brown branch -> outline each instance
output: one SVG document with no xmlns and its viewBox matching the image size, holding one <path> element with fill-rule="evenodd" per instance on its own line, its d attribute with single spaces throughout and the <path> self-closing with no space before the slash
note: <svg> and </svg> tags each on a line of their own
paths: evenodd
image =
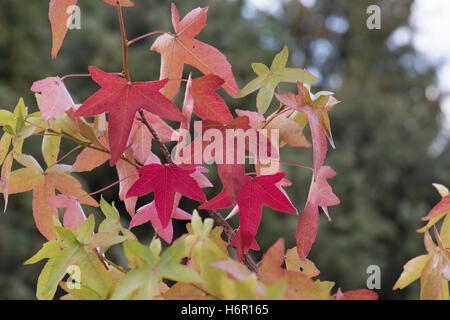
<svg viewBox="0 0 450 320">
<path fill-rule="evenodd" d="M 119 271 L 125 274 L 127 274 L 127 271 L 120 266 L 113 262 L 107 258 L 102 254 L 96 250 L 93 251 L 97 254 L 96 255 L 100 258 L 100 260 L 108 265 L 110 265 L 117 269 Z M 107 269 L 109 269 L 108 266 Z"/>
<path fill-rule="evenodd" d="M 158 144 L 165 158 L 166 162 L 170 164 L 175 164 L 166 146 L 162 141 L 155 130 L 147 120 L 144 113 L 142 109 L 139 109 L 139 113 L 141 117 L 140 120 L 147 128 L 152 135 L 154 139 Z M 235 231 L 225 219 L 215 210 L 206 210 L 211 217 L 220 225 L 223 226 L 225 234 L 226 234 L 229 240 L 233 238 Z M 258 267 L 249 255 L 245 253 L 243 260 L 243 262 L 252 272 L 257 273 L 258 271 Z"/>
<path fill-rule="evenodd" d="M 44 135 L 48 135 L 59 136 L 61 137 L 72 141 L 83 147 L 92 149 L 101 152 L 105 153 L 110 154 L 110 150 L 94 146 L 92 143 L 86 143 L 80 140 L 69 135 L 63 134 L 65 133 L 60 133 L 52 129 L 48 129 L 46 130 L 52 134 L 42 134 Z M 132 165 L 138 169 L 140 168 L 140 166 L 129 159 L 124 155 L 123 156 L 122 154 L 121 159 Z"/>
<path fill-rule="evenodd" d="M 128 42 L 126 38 L 124 23 L 123 18 L 122 11 L 119 0 L 117 0 L 117 7 L 120 26 L 121 32 L 122 41 L 123 55 L 123 69 L 124 75 L 127 81 L 131 82 L 130 78 L 128 66 Z"/>
<path fill-rule="evenodd" d="M 158 144 L 162 152 L 167 163 L 171 164 L 175 164 L 174 163 L 168 150 L 166 146 L 159 137 L 157 133 L 151 125 L 146 118 L 143 110 L 139 108 L 140 120 L 147 128 L 154 138 L 155 140 Z"/>
</svg>

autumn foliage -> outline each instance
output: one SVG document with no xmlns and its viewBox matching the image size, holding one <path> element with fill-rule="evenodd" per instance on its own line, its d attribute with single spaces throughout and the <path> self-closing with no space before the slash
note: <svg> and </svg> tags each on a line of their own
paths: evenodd
<svg viewBox="0 0 450 320">
<path fill-rule="evenodd" d="M 366 289 L 351 291 L 333 290 L 335 283 L 317 279 L 320 272 L 308 256 L 317 235 L 320 207 L 330 221 L 329 208 L 340 203 L 329 182 L 337 173 L 325 163 L 329 142 L 334 149 L 329 113 L 339 101 L 329 92 L 311 93 L 311 84 L 319 80 L 304 69 L 287 67 L 289 50 L 286 46 L 276 55 L 270 68 L 260 62 L 251 64 L 257 77 L 240 90 L 232 73 L 232 65 L 217 48 L 195 39 L 206 25 L 208 8 L 195 8 L 182 18 L 173 3 L 171 8 L 174 33 L 163 31 L 151 32 L 128 42 L 121 8 L 135 5 L 127 0 L 103 0 L 117 8 L 123 48 L 123 71 L 109 72 L 90 65 L 88 76 L 101 87 L 81 105 L 76 104 L 64 84 L 72 75 L 46 78 L 35 82 L 31 88 L 36 95 L 39 112 L 30 113 L 21 98 L 13 113 L 0 109 L 0 123 L 5 130 L 1 142 L 1 186 L 6 208 L 9 195 L 33 191 L 33 215 L 37 228 L 48 241 L 26 264 L 47 260 L 37 282 L 37 299 L 52 299 L 59 285 L 66 293 L 61 299 L 376 299 L 378 294 Z M 429 222 L 423 229 L 427 254 L 409 261 L 395 288 L 402 288 L 421 277 L 422 298 L 448 298 L 450 222 L 447 214 L 450 204 L 448 189 L 438 186 L 443 199 L 425 219 Z M 212 130 L 224 135 L 229 130 L 253 131 L 254 135 L 243 141 L 244 152 L 251 150 L 251 144 L 281 147 L 312 148 L 313 167 L 299 164 L 311 173 L 308 198 L 303 208 L 295 208 L 284 189 L 292 185 L 308 186 L 309 182 L 290 181 L 288 172 L 280 172 L 280 155 L 277 148 L 266 157 L 248 153 L 244 158 L 254 160 L 254 170 L 237 160 L 238 145 L 214 141 L 186 141 L 192 126 L 193 113 L 201 119 L 202 133 Z M 257 265 L 249 255 L 249 250 L 260 250 L 255 238 L 258 231 L 263 206 L 270 207 L 273 211 L 299 215 L 296 234 L 284 237 L 295 237 L 297 246 L 286 251 L 282 238 L 265 253 Z M 76 178 L 77 172 L 89 172 L 107 162 L 117 171 L 120 187 L 119 195 L 132 219 L 129 226 L 122 227 L 118 210 L 101 196 L 86 193 Z M 159 33 L 150 49 L 161 54 L 160 79 L 134 83 L 128 69 L 128 51 L 132 44 Z M 52 58 L 56 58 L 67 32 L 68 8 L 78 0 L 51 0 L 49 14 L 53 38 Z M 230 110 L 218 91 L 219 87 L 236 100 L 256 92 L 256 110 Z M 206 175 L 209 161 L 214 157 L 223 191 L 211 199 L 206 199 L 202 189 L 213 186 Z M 24 140 L 33 135 L 43 135 L 42 150 L 45 169 L 30 155 L 23 153 Z M 164 250 L 158 236 L 145 246 L 133 235 L 132 228 L 149 222 L 159 237 L 170 245 Z M 65 157 L 59 154 L 61 141 L 66 139 L 77 142 L 75 163 L 63 164 Z M 130 263 L 126 266 L 120 266 L 107 258 L 108 248 L 121 245 Z M 172 219 L 188 220 L 187 232 L 174 241 Z M 100 207 L 105 218 L 97 225 L 93 215 L 86 217 L 83 206 Z M 188 63 L 205 75 L 183 80 L 183 66 Z M 196 202 L 197 209 L 191 214 L 179 207 L 182 196 Z M 436 246 L 428 231 L 442 217 L 446 217 L 439 236 L 435 229 Z M 75 285 L 64 280 L 74 265 L 81 271 Z M 154 201 L 136 209 L 137 198 L 153 193 Z M 282 83 L 297 83 L 297 92 L 283 92 Z M 176 106 L 171 99 L 177 94 L 185 96 L 183 106 Z M 225 155 L 232 154 L 231 162 L 218 162 L 219 150 Z M 239 213 L 239 225 L 231 227 L 227 219 Z M 152 141 L 159 147 L 163 155 L 162 160 L 152 152 Z M 265 115 L 274 100 L 280 107 L 271 114 Z M 170 141 L 178 142 L 171 153 L 165 144 Z M 311 143 L 302 133 L 309 126 Z M 276 131 L 280 141 L 273 141 L 271 133 Z M 207 155 L 197 152 L 201 150 L 215 149 Z M 228 208 L 225 219 L 218 210 Z M 14 161 L 22 167 L 12 171 Z M 198 212 L 211 216 L 202 220 Z M 175 281 L 169 287 L 165 280 Z M 186 89 L 182 92 L 182 81 Z"/>
</svg>

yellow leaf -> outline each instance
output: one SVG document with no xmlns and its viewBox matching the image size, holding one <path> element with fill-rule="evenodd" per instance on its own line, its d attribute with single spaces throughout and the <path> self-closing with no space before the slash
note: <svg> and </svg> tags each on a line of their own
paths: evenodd
<svg viewBox="0 0 450 320">
<path fill-rule="evenodd" d="M 441 256 L 438 252 L 433 254 L 424 267 L 421 276 L 421 283 L 420 300 L 438 300 L 441 295 L 440 291 L 441 291 L 442 280 L 441 276 L 442 262 Z"/>
<path fill-rule="evenodd" d="M 448 196 L 449 192 L 448 188 L 443 185 L 436 183 L 431 184 L 434 186 L 441 196 L 442 197 Z"/>
<path fill-rule="evenodd" d="M 442 280 L 441 290 L 440 295 L 440 300 L 448 300 L 450 299 L 449 294 L 449 290 L 448 281 L 446 280 Z"/>
<path fill-rule="evenodd" d="M 60 148 L 60 144 L 61 138 L 60 136 L 49 135 L 45 135 L 43 139 L 42 148 L 42 153 L 45 161 L 51 172 L 53 170 L 57 160 Z"/>
<path fill-rule="evenodd" d="M 296 247 L 289 249 L 286 253 L 286 260 L 285 258 L 286 268 L 289 270 L 301 271 L 302 273 L 311 278 L 319 275 L 320 273 L 319 269 L 317 268 L 313 262 L 307 259 L 303 261 L 299 258 Z"/>
<path fill-rule="evenodd" d="M 8 153 L 12 138 L 12 136 L 5 132 L 0 140 L 0 164 L 1 166 L 3 162 Z"/>
<path fill-rule="evenodd" d="M 3 194 L 5 203 L 4 207 L 4 211 L 6 211 L 7 205 L 8 203 L 9 187 L 11 172 L 12 165 L 14 153 L 12 151 L 7 155 L 2 167 L 1 174 L 1 182 L 0 184 L 3 191 Z"/>
<path fill-rule="evenodd" d="M 32 190 L 37 183 L 43 178 L 42 172 L 34 168 L 22 168 L 11 172 L 9 183 L 8 194 L 15 194 L 24 192 Z M 3 190 L 0 186 L 0 192 L 3 192 Z"/>
<path fill-rule="evenodd" d="M 443 244 L 445 248 L 450 248 L 450 214 L 447 214 L 442 225 L 440 232 L 440 236 Z"/>
<path fill-rule="evenodd" d="M 404 288 L 419 278 L 424 267 L 428 261 L 431 255 L 422 255 L 412 259 L 405 264 L 403 268 L 404 270 L 395 284 L 392 290 L 400 289 Z"/>
</svg>

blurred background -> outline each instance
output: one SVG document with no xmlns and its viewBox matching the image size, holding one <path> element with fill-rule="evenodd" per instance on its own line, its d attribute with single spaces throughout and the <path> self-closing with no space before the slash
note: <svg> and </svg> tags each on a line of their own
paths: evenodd
<svg viewBox="0 0 450 320">
<path fill-rule="evenodd" d="M 339 174 L 329 182 L 343 203 L 330 209 L 332 223 L 321 215 L 318 237 L 309 256 L 321 271 L 320 279 L 335 281 L 344 291 L 366 287 L 367 266 L 378 265 L 381 269 L 381 289 L 377 291 L 382 299 L 415 299 L 419 298 L 418 283 L 402 291 L 392 291 L 392 287 L 409 259 L 424 252 L 423 237 L 414 231 L 423 225 L 421 219 L 440 198 L 430 183 L 435 182 L 450 185 L 450 151 L 448 147 L 450 106 L 448 95 L 450 88 L 450 37 L 444 37 L 449 28 L 450 2 L 442 0 L 353 1 L 340 0 L 175 0 L 181 16 L 197 6 L 209 6 L 207 27 L 196 37 L 217 47 L 228 57 L 240 88 L 255 77 L 250 65 L 253 61 L 269 64 L 286 43 L 290 50 L 289 66 L 304 67 L 321 79 L 312 91 L 326 90 L 333 91 L 341 102 L 329 113 L 337 150 L 330 150 L 326 162 Z M 110 72 L 121 71 L 122 64 L 120 36 L 115 8 L 100 1 L 78 0 L 81 11 L 81 30 L 69 31 L 57 60 L 50 59 L 51 33 L 48 18 L 48 1 L 2 0 L 0 7 L 0 106 L 12 110 L 21 96 L 32 111 L 37 111 L 34 95 L 29 90 L 34 81 L 50 76 L 87 72 L 87 66 L 94 65 Z M 11 196 L 6 214 L 0 216 L 0 299 L 34 299 L 37 276 L 44 263 L 26 267 L 21 264 L 42 246 L 44 239 L 36 230 L 32 216 L 30 193 Z M 135 8 L 124 9 L 127 34 L 129 39 L 154 30 L 172 30 L 170 15 L 170 1 L 156 0 L 135 0 Z M 257 238 L 263 252 L 281 236 L 285 239 L 287 247 L 295 247 L 295 230 L 298 217 L 265 209 Z M 153 80 L 159 77 L 160 55 L 149 50 L 153 37 L 132 46 L 130 50 L 130 70 L 135 80 Z M 310 181 L 310 172 L 298 167 L 283 166 L 295 184 L 286 190 L 300 212 L 304 206 Z M 91 173 L 77 175 L 89 193 L 117 181 L 117 173 L 106 164 Z M 76 103 L 81 103 L 98 88 L 87 78 L 70 78 L 65 82 Z M 283 160 L 312 165 L 311 149 L 290 148 L 282 151 Z M 376 4 L 381 8 L 381 30 L 369 30 L 366 25 L 368 6 Z M 226 99 L 231 108 L 255 109 L 255 94 L 241 100 Z M 127 225 L 130 220 L 117 196 L 118 188 L 114 187 L 103 194 L 108 201 L 114 201 L 123 214 L 123 224 Z M 149 223 L 135 229 L 143 243 L 148 243 L 155 233 Z M 40 156 L 40 138 L 36 137 L 25 143 L 25 152 Z M 206 191 L 210 198 L 221 190 L 221 185 L 218 181 L 215 187 Z M 120 249 L 111 252 L 113 258 L 125 263 Z M 187 209 L 193 209 L 192 204 L 187 201 L 181 204 Z M 215 177 L 215 167 L 210 167 L 209 177 Z M 62 154 L 74 146 L 65 143 Z M 185 230 L 183 225 L 176 225 L 179 234 Z M 257 261 L 261 258 L 259 252 L 251 253 Z M 186 66 L 186 73 L 194 70 Z"/>
</svg>

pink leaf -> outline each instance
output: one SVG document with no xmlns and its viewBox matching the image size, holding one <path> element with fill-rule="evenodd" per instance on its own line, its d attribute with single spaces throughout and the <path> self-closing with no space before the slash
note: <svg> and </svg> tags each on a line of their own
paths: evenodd
<svg viewBox="0 0 450 320">
<path fill-rule="evenodd" d="M 138 226 L 150 221 L 153 227 L 159 236 L 164 239 L 168 243 L 172 242 L 173 235 L 173 226 L 171 220 L 169 222 L 166 227 L 163 227 L 158 215 L 154 201 L 138 209 L 137 214 L 133 218 L 130 223 L 129 229 Z M 183 210 L 176 207 L 173 217 L 174 219 L 185 220 L 191 220 L 191 215 Z"/>
<path fill-rule="evenodd" d="M 48 200 L 47 203 L 57 208 L 62 208 L 66 209 L 64 214 L 63 223 L 64 227 L 69 229 L 73 231 L 77 231 L 79 227 L 86 219 L 85 215 L 80 204 L 76 198 L 72 196 L 68 196 L 60 194 L 53 197 Z"/>
<path fill-rule="evenodd" d="M 126 197 L 127 193 L 132 185 L 139 179 L 139 175 L 136 167 L 123 160 L 119 160 L 116 165 L 118 175 L 120 182 L 119 196 L 120 200 L 124 201 L 127 212 L 133 217 L 135 213 L 135 209 L 137 200 L 137 197 Z"/>
<path fill-rule="evenodd" d="M 184 169 L 176 165 L 166 165 L 152 164 L 141 167 L 138 171 L 142 176 L 131 187 L 127 194 L 127 197 L 142 196 L 154 192 L 155 194 L 155 205 L 163 227 L 167 227 L 174 211 L 174 204 L 175 194 L 178 193 L 195 200 L 204 202 L 206 199 L 197 182 L 190 176 L 196 170 L 190 170 Z"/>
<path fill-rule="evenodd" d="M 39 106 L 43 119 L 46 120 L 65 113 L 67 110 L 72 109 L 76 110 L 77 109 L 71 97 L 64 84 L 59 77 L 50 77 L 45 79 L 34 82 L 31 88 L 33 92 L 42 92 L 41 101 Z"/>
</svg>

